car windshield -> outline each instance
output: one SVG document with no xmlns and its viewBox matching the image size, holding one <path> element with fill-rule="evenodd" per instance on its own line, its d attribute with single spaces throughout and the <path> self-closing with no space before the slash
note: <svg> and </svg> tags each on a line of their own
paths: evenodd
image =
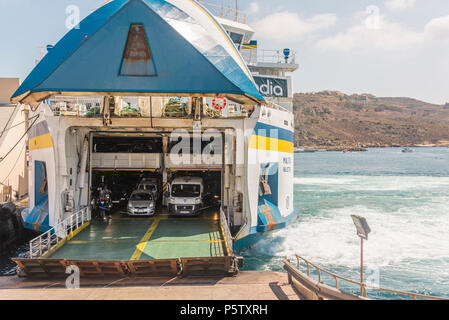
<svg viewBox="0 0 449 320">
<path fill-rule="evenodd" d="M 152 199 L 152 198 L 151 194 L 145 193 L 137 193 L 132 195 L 130 200 L 137 201 L 151 201 Z"/>
<path fill-rule="evenodd" d="M 192 184 L 176 184 L 172 186 L 172 196 L 175 197 L 199 197 L 200 195 L 201 189 L 200 185 Z"/>
<path fill-rule="evenodd" d="M 154 191 L 156 190 L 156 186 L 151 184 L 144 184 L 140 186 L 139 190 Z"/>
</svg>

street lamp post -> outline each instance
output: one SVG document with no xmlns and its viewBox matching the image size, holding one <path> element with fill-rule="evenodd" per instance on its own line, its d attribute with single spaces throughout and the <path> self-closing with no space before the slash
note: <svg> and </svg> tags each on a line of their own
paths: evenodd
<svg viewBox="0 0 449 320">
<path fill-rule="evenodd" d="M 363 265 L 363 240 L 368 240 L 368 235 L 371 231 L 371 230 L 365 218 L 360 216 L 352 215 L 351 216 L 357 231 L 357 235 L 360 237 L 361 241 L 361 266 L 360 270 L 361 276 L 360 274 L 361 282 L 361 290 L 360 295 L 366 297 L 366 289 L 364 288 Z"/>
</svg>

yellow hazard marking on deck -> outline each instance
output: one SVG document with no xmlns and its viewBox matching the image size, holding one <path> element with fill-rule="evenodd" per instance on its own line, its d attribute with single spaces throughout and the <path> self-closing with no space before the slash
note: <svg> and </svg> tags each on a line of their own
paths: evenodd
<svg viewBox="0 0 449 320">
<path fill-rule="evenodd" d="M 225 244 L 226 251 L 229 257 L 231 254 L 231 252 L 227 242 L 226 240 L 225 242 L 226 238 L 226 234 L 225 234 L 223 226 L 220 223 L 221 232 L 224 240 L 223 241 Z"/>
<path fill-rule="evenodd" d="M 47 134 L 46 134 L 29 139 L 29 151 L 41 149 L 52 148 L 53 146 L 53 142 L 50 133 L 49 133 Z"/>
<path fill-rule="evenodd" d="M 157 243 L 174 242 L 180 242 L 178 243 L 185 242 L 197 242 L 214 243 L 220 243 L 224 241 L 225 240 L 155 240 L 151 242 Z"/>
<path fill-rule="evenodd" d="M 70 233 L 67 237 L 61 241 L 53 248 L 42 255 L 42 258 L 46 258 L 51 256 L 54 253 L 60 249 L 64 244 L 69 243 L 70 243 L 70 240 L 90 225 L 90 222 L 89 221 L 76 230 Z"/>
<path fill-rule="evenodd" d="M 132 256 L 130 260 L 132 261 L 135 260 L 139 260 L 141 256 L 151 237 L 157 228 L 160 221 L 160 217 L 156 217 L 152 224 L 147 231 L 137 246 L 137 248 Z"/>
<path fill-rule="evenodd" d="M 70 241 L 72 239 L 82 231 L 85 229 L 90 225 L 90 221 L 87 222 L 79 228 L 72 232 L 67 236 L 67 241 Z"/>
<path fill-rule="evenodd" d="M 107 240 L 87 241 L 72 241 L 66 242 L 69 244 L 82 244 L 103 243 L 127 243 L 134 242 L 134 241 L 126 239 L 127 240 Z M 150 242 L 154 243 L 158 243 L 175 242 L 179 243 L 184 242 L 195 242 L 216 243 L 220 243 L 225 241 L 223 240 L 155 240 Z"/>
<path fill-rule="evenodd" d="M 103 243 L 135 243 L 135 239 L 134 241 L 129 239 L 122 240 L 116 239 L 110 239 L 106 240 L 102 240 L 86 241 L 78 241 L 74 240 L 66 242 L 69 244 L 84 244 Z"/>
</svg>

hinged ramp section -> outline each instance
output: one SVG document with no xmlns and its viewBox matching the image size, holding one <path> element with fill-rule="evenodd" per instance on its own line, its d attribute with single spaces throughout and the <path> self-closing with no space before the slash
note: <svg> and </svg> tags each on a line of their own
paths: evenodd
<svg viewBox="0 0 449 320">
<path fill-rule="evenodd" d="M 60 278 L 67 277 L 71 272 L 66 273 L 67 267 L 73 267 L 68 270 L 73 270 L 74 266 L 78 268 L 82 278 L 93 278 L 104 277 L 108 278 L 125 277 L 152 277 L 167 276 L 190 275 L 233 275 L 236 271 L 234 257 L 228 256 L 224 257 L 198 258 L 167 259 L 163 260 L 140 260 L 136 261 L 76 260 L 54 259 L 12 259 L 28 277 L 43 277 Z"/>
<path fill-rule="evenodd" d="M 181 259 L 182 271 L 182 275 L 205 275 L 228 274 L 233 274 L 236 270 L 235 265 L 235 261 L 234 257 L 227 256 L 225 257 L 201 258 L 185 258 Z"/>
<path fill-rule="evenodd" d="M 45 276 L 58 278 L 61 277 L 67 277 L 66 270 L 66 264 L 64 260 L 56 259 L 12 259 L 25 274 L 26 276 L 31 277 L 40 277 Z"/>
<path fill-rule="evenodd" d="M 17 264 L 27 277 L 39 277 L 62 278 L 66 278 L 71 272 L 66 273 L 67 267 L 72 267 L 68 270 L 73 270 L 73 267 L 79 267 L 80 277 L 85 278 L 98 278 L 102 277 L 109 278 L 135 277 L 140 276 L 144 277 L 149 276 L 176 276 L 180 274 L 181 270 L 181 263 L 179 259 L 159 260 L 133 261 L 79 260 L 51 259 L 12 259 Z"/>
<path fill-rule="evenodd" d="M 181 273 L 181 262 L 177 259 L 167 259 L 165 260 L 157 260 L 135 261 L 127 261 L 126 263 L 128 270 L 132 275 L 139 276 L 175 276 Z"/>
</svg>

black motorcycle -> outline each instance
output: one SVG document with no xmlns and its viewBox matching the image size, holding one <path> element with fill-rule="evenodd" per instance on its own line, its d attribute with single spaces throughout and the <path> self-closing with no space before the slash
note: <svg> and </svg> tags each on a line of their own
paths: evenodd
<svg viewBox="0 0 449 320">
<path fill-rule="evenodd" d="M 99 193 L 98 197 L 95 202 L 95 210 L 97 213 L 97 218 L 100 220 L 105 221 L 112 210 L 113 205 L 111 196 L 110 192 L 109 192 L 102 190 Z"/>
</svg>

